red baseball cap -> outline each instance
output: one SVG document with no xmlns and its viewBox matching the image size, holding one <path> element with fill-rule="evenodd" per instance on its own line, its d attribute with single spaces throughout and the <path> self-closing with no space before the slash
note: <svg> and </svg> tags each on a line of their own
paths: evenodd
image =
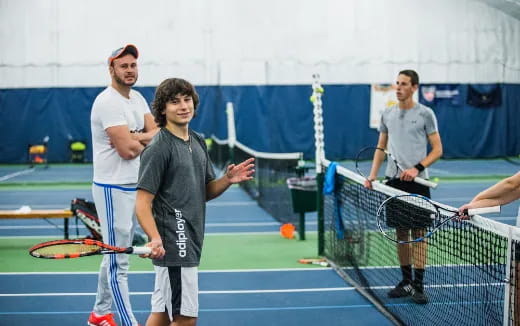
<svg viewBox="0 0 520 326">
<path fill-rule="evenodd" d="M 139 53 L 137 47 L 132 44 L 128 44 L 123 47 L 114 50 L 108 58 L 108 65 L 110 66 L 113 60 L 118 58 L 126 54 L 130 54 L 134 56 L 137 59 L 139 57 Z"/>
</svg>

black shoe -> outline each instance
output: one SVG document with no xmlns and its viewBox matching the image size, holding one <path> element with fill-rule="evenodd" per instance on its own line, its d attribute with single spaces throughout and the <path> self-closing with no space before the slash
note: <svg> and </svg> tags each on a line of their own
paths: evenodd
<svg viewBox="0 0 520 326">
<path fill-rule="evenodd" d="M 402 280 L 396 287 L 390 291 L 387 294 L 389 298 L 396 298 L 405 297 L 411 295 L 413 288 L 410 280 Z"/>
<path fill-rule="evenodd" d="M 412 282 L 412 286 L 411 297 L 414 302 L 418 304 L 424 304 L 428 303 L 428 298 L 424 292 L 424 288 L 422 283 L 416 280 Z"/>
</svg>

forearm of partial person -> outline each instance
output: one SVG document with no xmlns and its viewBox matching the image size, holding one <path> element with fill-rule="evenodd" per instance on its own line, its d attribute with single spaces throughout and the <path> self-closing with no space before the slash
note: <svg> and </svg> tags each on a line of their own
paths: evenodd
<svg viewBox="0 0 520 326">
<path fill-rule="evenodd" d="M 478 205 L 478 207 L 484 207 L 500 205 L 504 205 L 509 203 L 520 198 L 520 173 L 517 173 L 515 176 L 505 179 L 493 186 L 483 191 L 476 196 L 472 201 L 472 203 Z"/>
</svg>

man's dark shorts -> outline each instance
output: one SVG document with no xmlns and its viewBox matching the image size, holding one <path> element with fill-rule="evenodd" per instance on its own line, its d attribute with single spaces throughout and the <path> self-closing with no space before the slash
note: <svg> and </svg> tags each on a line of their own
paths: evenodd
<svg viewBox="0 0 520 326">
<path fill-rule="evenodd" d="M 410 204 L 402 203 L 403 204 L 395 202 L 387 204 L 387 226 L 389 227 L 401 229 L 422 229 L 430 227 L 433 222 L 430 210 L 421 210 L 420 208 Z M 390 179 L 385 183 L 394 188 L 413 194 L 418 194 L 430 198 L 430 188 L 414 182 L 403 181 L 398 179 Z"/>
</svg>

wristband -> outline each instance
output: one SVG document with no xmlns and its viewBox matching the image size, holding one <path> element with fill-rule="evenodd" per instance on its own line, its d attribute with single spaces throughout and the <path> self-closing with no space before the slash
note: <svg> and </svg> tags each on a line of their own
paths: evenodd
<svg viewBox="0 0 520 326">
<path fill-rule="evenodd" d="M 425 168 L 421 163 L 417 163 L 414 167 L 420 172 L 422 172 Z"/>
</svg>

